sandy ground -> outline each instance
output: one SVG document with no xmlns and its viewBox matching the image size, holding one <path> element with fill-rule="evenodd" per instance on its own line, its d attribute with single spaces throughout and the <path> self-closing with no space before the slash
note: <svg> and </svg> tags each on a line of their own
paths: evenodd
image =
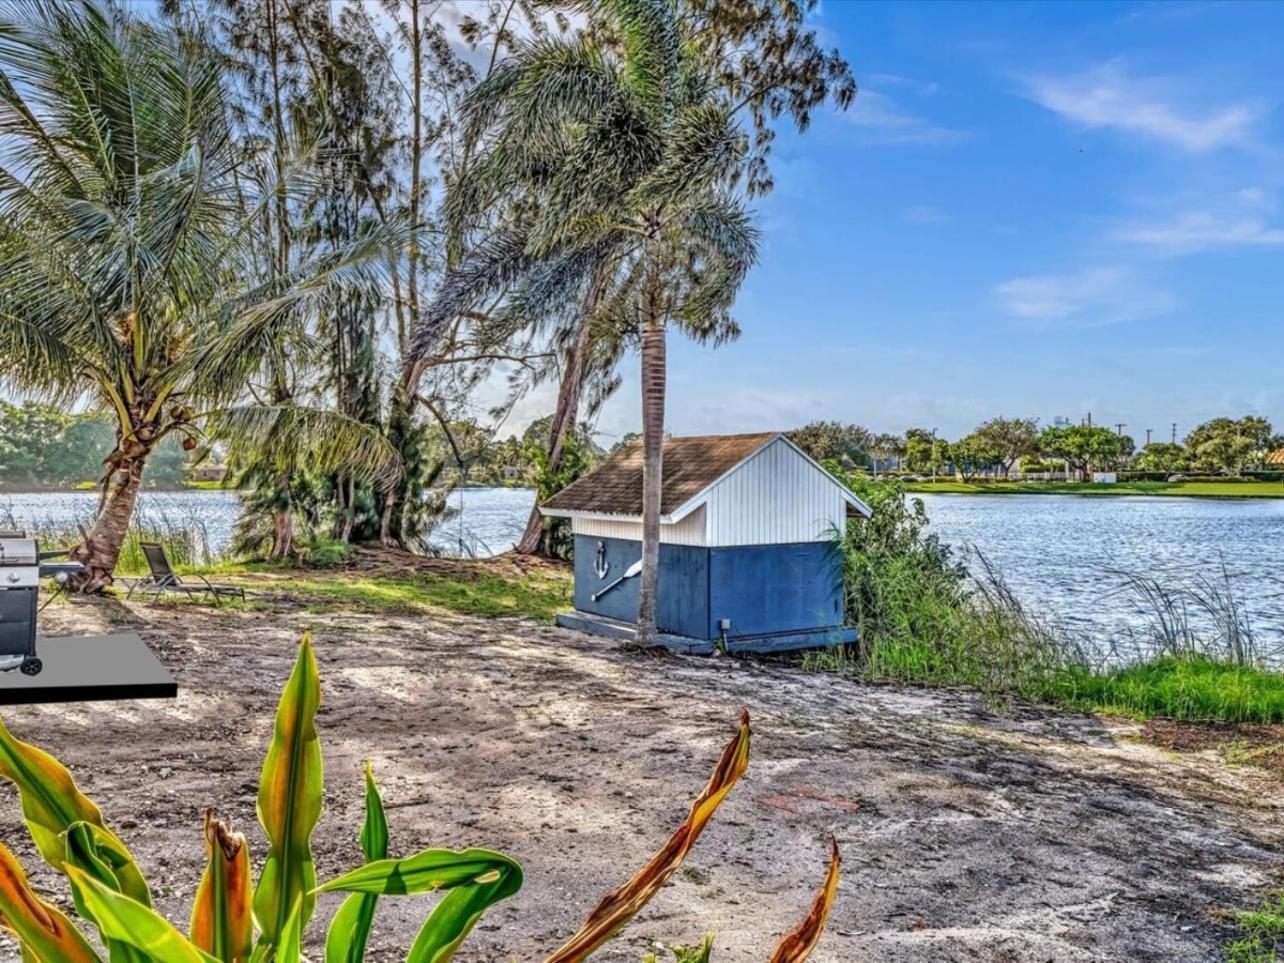
<svg viewBox="0 0 1284 963">
<path fill-rule="evenodd" d="M 753 715 L 755 737 L 751 767 L 681 870 L 636 921 L 594 959 L 635 963 L 655 939 L 680 943 L 717 933 L 717 963 L 766 961 L 779 935 L 801 918 L 824 871 L 826 834 L 835 833 L 846 859 L 841 894 L 815 961 L 1188 961 L 1217 959 L 1232 929 L 1220 911 L 1256 905 L 1260 888 L 1280 881 L 1284 780 L 1262 769 L 1229 767 L 1214 751 L 1176 752 L 1137 739 L 1138 725 L 1039 712 L 993 713 L 971 695 L 871 687 L 774 665 L 626 655 L 601 640 L 523 622 L 315 615 L 299 611 L 216 611 L 183 603 L 152 608 L 81 600 L 51 609 L 44 628 L 50 634 L 135 628 L 172 670 L 181 688 L 176 701 L 7 708 L 4 716 L 14 731 L 60 755 L 139 857 L 169 918 L 185 921 L 202 860 L 201 813 L 211 803 L 263 849 L 253 809 L 256 781 L 277 695 L 302 628 L 314 628 L 325 698 L 319 721 L 326 753 L 327 806 L 314 843 L 323 880 L 358 863 L 362 760 L 372 758 L 388 804 L 393 850 L 401 856 L 426 846 L 498 848 L 525 864 L 526 888 L 484 918 L 457 960 L 538 961 L 575 928 L 599 897 L 636 870 L 682 819 L 745 705 Z M 418 898 L 382 902 L 371 960 L 401 960 L 430 903 Z M 0 790 L 0 836 L 36 867 L 11 790 Z M 55 873 L 40 868 L 33 878 L 46 893 L 66 893 Z M 325 927 L 313 925 L 310 942 L 316 959 Z M 325 898 L 318 917 L 327 920 L 338 900 Z"/>
</svg>

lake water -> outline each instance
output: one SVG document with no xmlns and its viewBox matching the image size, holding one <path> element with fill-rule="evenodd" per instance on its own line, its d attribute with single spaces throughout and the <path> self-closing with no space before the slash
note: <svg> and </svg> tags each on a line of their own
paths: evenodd
<svg viewBox="0 0 1284 963">
<path fill-rule="evenodd" d="M 1227 572 L 1263 648 L 1281 662 L 1284 658 L 1284 500 L 1042 495 L 923 495 L 933 531 L 964 554 L 977 549 L 995 564 L 1020 599 L 1036 610 L 1056 615 L 1069 629 L 1097 639 L 1116 639 L 1143 626 L 1133 595 L 1123 588 L 1123 573 L 1148 575 L 1171 587 Z M 441 554 L 495 554 L 509 549 L 520 536 L 534 496 L 528 489 L 497 488 L 456 491 L 449 500 L 456 514 L 439 525 L 428 540 Z M 240 505 L 234 492 L 144 492 L 139 511 L 146 524 L 192 527 L 214 556 L 225 550 Z M 22 527 L 66 529 L 93 517 L 95 493 L 0 493 L 0 529 L 10 517 Z"/>
</svg>

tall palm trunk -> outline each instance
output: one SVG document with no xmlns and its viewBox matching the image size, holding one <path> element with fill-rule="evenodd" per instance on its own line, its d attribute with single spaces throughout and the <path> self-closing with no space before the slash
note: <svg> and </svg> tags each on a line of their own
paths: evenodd
<svg viewBox="0 0 1284 963">
<path fill-rule="evenodd" d="M 580 316 L 574 338 L 566 353 L 557 404 L 550 427 L 547 467 L 548 474 L 554 476 L 561 470 L 567 442 L 578 421 L 579 407 L 586 375 L 586 364 L 592 317 L 596 310 L 605 282 L 605 271 L 600 271 L 594 276 Z M 515 550 L 519 554 L 551 554 L 543 523 L 543 518 L 537 501 L 532 507 L 524 533 Z"/>
<path fill-rule="evenodd" d="M 657 644 L 657 594 L 659 567 L 661 498 L 662 491 L 666 374 L 666 336 L 664 320 L 660 313 L 657 295 L 654 291 L 649 295 L 641 343 L 643 452 L 642 561 L 637 635 L 636 642 L 640 647 L 649 647 Z"/>
<path fill-rule="evenodd" d="M 86 593 L 96 592 L 112 582 L 112 574 L 118 559 L 132 519 L 146 461 L 152 448 L 131 438 L 122 438 L 108 460 L 112 470 L 93 528 L 78 545 L 74 546 L 68 553 L 70 560 L 81 562 L 86 570 L 71 583 Z"/>
<path fill-rule="evenodd" d="M 290 557 L 294 554 L 294 523 L 292 497 L 290 490 L 290 479 L 286 476 L 278 480 L 276 505 L 273 511 L 273 540 L 269 558 L 280 560 Z"/>
</svg>

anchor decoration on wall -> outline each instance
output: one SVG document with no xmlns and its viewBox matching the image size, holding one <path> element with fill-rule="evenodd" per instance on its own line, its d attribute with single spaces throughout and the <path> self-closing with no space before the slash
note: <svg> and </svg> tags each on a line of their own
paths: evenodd
<svg viewBox="0 0 1284 963">
<path fill-rule="evenodd" d="M 604 541 L 599 540 L 596 547 L 596 554 L 594 566 L 594 571 L 599 580 L 604 580 L 609 573 L 610 565 L 606 558 L 606 547 Z"/>
</svg>

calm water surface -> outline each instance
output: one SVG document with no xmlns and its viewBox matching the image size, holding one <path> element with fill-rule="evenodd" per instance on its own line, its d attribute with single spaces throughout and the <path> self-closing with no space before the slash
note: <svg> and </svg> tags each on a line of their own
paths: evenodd
<svg viewBox="0 0 1284 963">
<path fill-rule="evenodd" d="M 1264 648 L 1284 656 L 1284 500 L 1222 500 L 1189 498 L 1040 495 L 923 495 L 932 532 L 963 553 L 979 550 L 999 568 L 1017 596 L 1034 609 L 1057 616 L 1067 627 L 1097 639 L 1116 639 L 1144 625 L 1131 594 L 1122 588 L 1122 572 L 1150 575 L 1174 586 L 1227 572 Z M 509 549 L 520 536 L 534 496 L 528 489 L 496 488 L 455 491 L 448 502 L 454 513 L 429 536 L 430 546 L 444 554 L 495 554 Z M 146 492 L 140 498 L 140 513 L 146 524 L 192 527 L 213 556 L 225 551 L 239 508 L 239 497 L 233 492 Z M 66 529 L 93 517 L 95 493 L 0 493 L 0 529 L 10 517 L 23 528 Z"/>
</svg>

